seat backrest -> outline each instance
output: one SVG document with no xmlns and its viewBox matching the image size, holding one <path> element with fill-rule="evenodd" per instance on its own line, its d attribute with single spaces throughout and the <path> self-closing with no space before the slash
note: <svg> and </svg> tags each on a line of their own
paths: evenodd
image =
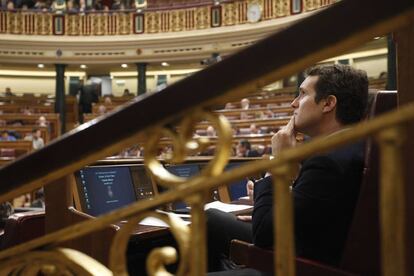
<svg viewBox="0 0 414 276">
<path fill-rule="evenodd" d="M 17 245 L 30 240 L 44 235 L 45 231 L 45 211 L 29 211 L 27 212 L 16 213 L 10 216 L 6 221 L 5 226 L 4 233 L 0 247 L 1 250 Z"/>
<path fill-rule="evenodd" d="M 92 257 L 100 262 L 105 265 L 109 265 L 109 253 L 111 248 L 112 242 L 116 233 L 119 229 L 119 227 L 114 225 L 108 225 L 108 226 L 100 230 L 77 238 L 64 243 L 64 246 L 78 250 Z M 79 211 L 72 207 L 68 207 L 69 217 L 71 224 L 75 224 L 81 222 L 89 220 L 94 219 L 94 217 Z"/>
<path fill-rule="evenodd" d="M 350 228 L 341 263 L 341 269 L 363 275 L 381 275 L 380 258 L 379 215 L 379 211 L 378 207 L 379 201 L 379 156 L 378 147 L 375 142 L 371 140 L 366 147 L 365 160 L 365 165 L 363 179 L 361 186 L 359 198 L 356 206 L 353 220 Z M 370 109 L 368 112 L 368 119 L 374 117 L 391 110 L 397 108 L 397 91 L 379 91 L 370 94 Z"/>
<path fill-rule="evenodd" d="M 15 149 L 11 148 L 1 148 L 0 151 L 0 157 L 16 157 L 16 154 Z"/>
</svg>

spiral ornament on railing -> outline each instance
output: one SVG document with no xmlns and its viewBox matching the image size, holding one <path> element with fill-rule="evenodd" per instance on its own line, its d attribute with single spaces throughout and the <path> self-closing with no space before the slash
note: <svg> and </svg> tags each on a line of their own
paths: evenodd
<svg viewBox="0 0 414 276">
<path fill-rule="evenodd" d="M 202 111 L 196 111 L 182 120 L 178 127 L 178 131 L 166 128 L 155 129 L 150 136 L 145 148 L 145 154 L 144 161 L 146 166 L 154 177 L 161 185 L 171 188 L 175 186 L 186 182 L 191 183 L 201 181 L 207 177 L 216 176 L 223 172 L 231 153 L 232 137 L 232 133 L 230 124 L 224 116 Z M 176 163 L 180 163 L 184 161 L 188 154 L 203 151 L 210 143 L 208 137 L 197 137 L 193 135 L 196 123 L 204 119 L 208 120 L 217 132 L 218 139 L 216 145 L 216 153 L 212 159 L 202 171 L 200 175 L 188 179 L 174 175 L 167 171 L 157 159 L 158 149 L 158 143 L 161 138 L 169 137 L 172 140 L 173 149 L 170 156 L 167 156 L 167 162 Z"/>
<path fill-rule="evenodd" d="M 223 171 L 227 163 L 231 153 L 232 139 L 232 131 L 229 121 L 222 115 L 211 113 L 201 110 L 197 110 L 188 114 L 179 124 L 176 129 L 171 128 L 158 128 L 153 130 L 145 147 L 145 154 L 144 161 L 147 168 L 158 183 L 179 193 L 180 187 L 184 187 L 201 184 L 209 178 L 220 175 Z M 202 120 L 208 120 L 216 131 L 218 139 L 216 145 L 215 155 L 200 174 L 189 178 L 181 177 L 175 175 L 166 170 L 157 158 L 158 148 L 158 142 L 163 138 L 170 138 L 173 148 L 170 156 L 167 156 L 166 161 L 172 163 L 183 163 L 188 154 L 190 154 L 203 151 L 210 144 L 209 137 L 201 137 L 194 135 L 195 126 Z M 188 204 L 191 209 L 191 230 L 188 236 L 190 246 L 187 260 L 188 272 L 191 275 L 205 275 L 206 271 L 206 232 L 205 228 L 206 222 L 204 211 L 204 204 L 209 200 L 208 195 L 209 191 L 203 191 L 182 199 Z M 172 260 L 173 256 L 171 250 L 163 249 L 158 251 L 154 251 L 151 257 L 160 259 L 153 262 L 149 260 L 148 272 L 153 273 L 161 272 L 160 262 L 164 262 Z"/>
<path fill-rule="evenodd" d="M 180 262 L 177 270 L 176 275 L 185 275 L 188 271 L 188 260 L 190 244 L 190 230 L 183 220 L 176 215 L 156 212 L 146 212 L 138 216 L 130 219 L 127 222 L 116 235 L 111 246 L 110 261 L 109 267 L 115 275 L 128 275 L 126 267 L 126 251 L 130 235 L 140 221 L 145 218 L 152 217 L 159 219 L 169 225 L 171 231 L 176 240 L 180 254 Z M 178 259 L 177 252 L 175 248 L 167 246 L 168 247 L 157 248 L 153 249 L 147 258 L 147 271 L 148 275 L 172 275 L 165 269 L 165 265 L 176 263 Z"/>
<path fill-rule="evenodd" d="M 0 263 L 0 275 L 51 275 L 65 275 L 69 276 L 73 275 L 98 276 L 109 276 L 114 274 L 101 264 L 87 255 L 75 250 L 66 248 L 57 248 L 52 250 L 42 251 L 33 251 L 25 253 L 26 254 L 17 255 Z"/>
</svg>

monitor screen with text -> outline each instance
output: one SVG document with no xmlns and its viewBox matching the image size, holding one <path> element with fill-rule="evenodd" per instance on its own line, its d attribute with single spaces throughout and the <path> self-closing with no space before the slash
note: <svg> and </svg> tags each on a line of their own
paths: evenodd
<svg viewBox="0 0 414 276">
<path fill-rule="evenodd" d="M 153 195 L 152 185 L 148 186 L 147 180 L 145 176 L 141 176 L 139 169 L 132 170 L 129 166 L 94 166 L 86 167 L 80 170 L 75 174 L 76 178 L 80 202 L 82 207 L 82 211 L 93 216 L 97 216 L 127 205 L 132 203 L 141 198 L 152 197 Z"/>
</svg>

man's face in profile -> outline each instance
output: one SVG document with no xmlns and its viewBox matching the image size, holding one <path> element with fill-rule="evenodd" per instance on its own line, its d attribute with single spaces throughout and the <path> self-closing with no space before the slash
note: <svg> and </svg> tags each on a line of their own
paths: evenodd
<svg viewBox="0 0 414 276">
<path fill-rule="evenodd" d="M 243 157 L 244 156 L 246 152 L 246 148 L 241 144 L 239 143 L 236 150 L 236 155 L 240 157 Z"/>
<path fill-rule="evenodd" d="M 312 136 L 318 135 L 318 129 L 322 120 L 323 112 L 323 105 L 324 101 L 322 100 L 318 103 L 315 102 L 315 98 L 316 94 L 315 86 L 318 80 L 319 76 L 309 76 L 304 80 L 299 89 L 299 94 L 290 105 L 294 108 L 294 125 L 295 131 L 301 132 L 307 135 Z"/>
</svg>

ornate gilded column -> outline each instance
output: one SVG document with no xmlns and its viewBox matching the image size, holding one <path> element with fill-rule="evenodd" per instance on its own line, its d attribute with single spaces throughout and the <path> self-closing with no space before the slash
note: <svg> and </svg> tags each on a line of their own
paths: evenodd
<svg viewBox="0 0 414 276">
<path fill-rule="evenodd" d="M 66 64 L 55 64 L 56 72 L 56 80 L 55 101 L 55 112 L 60 114 L 61 132 L 61 134 L 65 133 L 66 129 L 66 125 L 65 124 L 66 120 L 65 99 L 65 92 L 64 77 Z"/>
<path fill-rule="evenodd" d="M 146 93 L 146 73 L 147 63 L 136 63 L 137 67 L 138 76 L 137 89 L 137 95 L 141 95 Z"/>
</svg>

